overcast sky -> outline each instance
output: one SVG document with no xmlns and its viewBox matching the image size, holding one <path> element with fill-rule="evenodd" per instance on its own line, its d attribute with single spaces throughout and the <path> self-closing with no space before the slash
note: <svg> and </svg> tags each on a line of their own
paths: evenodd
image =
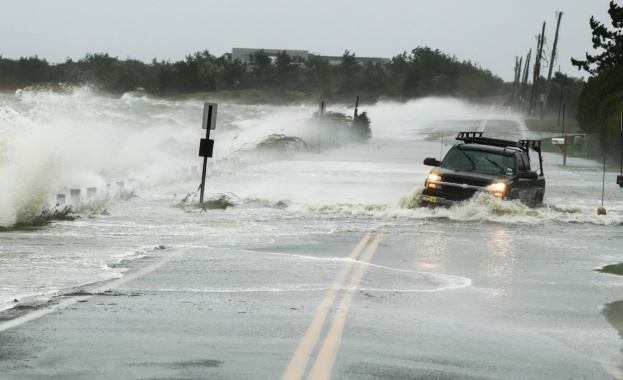
<svg viewBox="0 0 623 380">
<path fill-rule="evenodd" d="M 570 57 L 584 59 L 586 52 L 593 53 L 589 23 L 591 15 L 611 28 L 608 12 L 609 0 L 269 0 L 0 0 L 0 56 L 12 59 L 35 56 L 53 63 L 64 62 L 67 57 L 77 61 L 88 53 L 106 53 L 120 59 L 134 58 L 149 63 L 152 59 L 178 61 L 198 51 L 208 50 L 216 57 L 231 51 L 232 47 L 303 50 L 324 55 L 341 55 L 347 50 L 359 57 L 392 57 L 420 46 L 427 46 L 455 56 L 461 61 L 476 63 L 507 81 L 513 80 L 515 57 L 525 57 L 532 47 L 534 56 L 542 24 L 546 22 L 546 50 L 552 50 L 558 11 L 563 12 L 558 43 L 559 56 L 554 68 L 574 77 L 588 77 L 570 64 Z"/>
</svg>

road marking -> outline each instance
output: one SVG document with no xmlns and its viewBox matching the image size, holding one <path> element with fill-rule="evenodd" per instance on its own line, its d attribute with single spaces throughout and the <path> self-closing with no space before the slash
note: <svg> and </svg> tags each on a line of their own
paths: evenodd
<svg viewBox="0 0 623 380">
<path fill-rule="evenodd" d="M 309 374 L 308 379 L 319 380 L 330 379 L 335 360 L 341 346 L 343 332 L 346 321 L 349 308 L 356 291 L 357 287 L 362 279 L 368 265 L 361 265 L 357 270 L 353 276 L 345 295 L 344 295 L 334 318 L 332 326 L 327 334 L 323 345 Z M 379 234 L 369 248 L 361 261 L 366 264 L 369 264 L 377 249 L 381 238 L 381 234 Z"/>
<path fill-rule="evenodd" d="M 80 301 L 85 301 L 104 291 L 113 289 L 117 287 L 151 272 L 159 268 L 166 263 L 181 255 L 185 250 L 177 253 L 165 256 L 153 264 L 136 272 L 129 274 L 111 282 L 109 282 L 91 291 L 94 295 L 77 296 L 71 297 L 59 303 L 52 306 L 37 310 L 19 317 L 0 324 L 0 332 L 1 332 L 39 318 L 51 313 L 65 309 L 75 304 Z"/>
<path fill-rule="evenodd" d="M 489 119 L 483 119 L 480 124 L 478 130 L 478 132 L 484 132 L 484 130 Z M 489 111 L 489 115 L 490 114 L 494 111 L 495 107 L 495 105 L 492 105 Z"/>
<path fill-rule="evenodd" d="M 297 380 L 302 378 L 305 372 L 331 308 L 338 294 L 353 266 L 354 262 L 348 262 L 342 269 L 322 302 L 318 312 L 299 344 L 282 378 L 284 380 Z M 362 278 L 367 265 L 358 268 L 351 280 L 349 287 L 340 304 L 335 318 L 316 361 L 308 378 L 316 379 L 314 372 L 318 372 L 318 376 L 327 376 L 317 378 L 328 378 L 331 373 L 335 359 L 341 343 L 341 338 L 348 310 L 357 286 Z M 351 259 L 356 260 L 364 249 L 371 237 L 371 232 L 368 232 L 360 241 L 350 255 Z M 362 260 L 366 264 L 370 262 L 378 246 L 381 235 L 379 234 L 370 246 Z"/>
<path fill-rule="evenodd" d="M 327 293 L 322 303 L 316 316 L 301 340 L 282 378 L 283 380 L 300 379 L 304 373 L 311 355 L 318 341 L 320 333 L 325 322 L 331 307 L 337 295 L 353 265 L 352 261 L 345 264 L 335 280 L 331 288 Z M 371 237 L 371 232 L 367 232 L 349 256 L 352 260 L 357 260 L 360 254 Z"/>
<path fill-rule="evenodd" d="M 483 119 L 485 120 L 482 120 L 478 129 L 478 132 L 484 132 L 484 130 L 486 126 L 488 120 L 487 119 Z"/>
</svg>

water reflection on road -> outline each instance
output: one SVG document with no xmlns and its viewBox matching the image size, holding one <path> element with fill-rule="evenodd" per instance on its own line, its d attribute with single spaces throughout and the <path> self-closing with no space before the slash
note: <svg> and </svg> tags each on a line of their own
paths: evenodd
<svg viewBox="0 0 623 380">
<path fill-rule="evenodd" d="M 489 236 L 486 236 L 484 240 L 485 249 L 479 255 L 479 260 L 482 266 L 482 272 L 490 286 L 489 298 L 494 299 L 506 296 L 513 284 L 515 273 L 515 258 L 517 249 L 513 233 L 509 231 L 508 226 L 500 225 L 502 226 L 495 226 L 489 230 Z"/>
<path fill-rule="evenodd" d="M 335 363 L 334 378 L 405 378 L 518 379 L 621 378 L 621 277 L 594 272 L 595 268 L 621 261 L 621 226 L 623 222 L 623 192 L 611 180 L 605 185 L 608 216 L 596 216 L 602 180 L 601 164 L 573 157 L 564 168 L 556 153 L 545 153 L 547 188 L 544 208 L 534 209 L 481 194 L 461 205 L 447 209 L 420 209 L 414 201 L 428 170 L 421 164 L 424 157 L 437 157 L 458 132 L 484 128 L 488 137 L 529 138 L 522 120 L 506 112 L 493 113 L 461 102 L 435 99 L 403 104 L 381 103 L 368 107 L 375 124 L 370 142 L 296 154 L 266 162 L 252 161 L 242 167 L 220 171 L 209 178 L 209 193 L 234 193 L 241 203 L 226 210 L 201 211 L 195 207 L 171 207 L 174 195 L 196 190 L 197 182 L 169 178 L 172 162 L 195 162 L 198 123 L 172 123 L 164 137 L 173 139 L 183 133 L 183 154 L 169 152 L 145 169 L 135 168 L 147 182 L 136 200 L 110 205 L 110 215 L 56 224 L 37 232 L 19 231 L 4 240 L 7 262 L 13 261 L 9 284 L 31 294 L 32 278 L 40 275 L 47 291 L 78 284 L 102 279 L 79 265 L 122 276 L 121 258 L 135 255 L 150 260 L 176 252 L 184 254 L 143 279 L 126 283 L 124 291 L 137 297 L 119 297 L 113 302 L 97 298 L 60 313 L 52 313 L 36 324 L 18 330 L 5 358 L 21 357 L 33 347 L 45 347 L 17 369 L 11 360 L 0 361 L 2 369 L 43 371 L 80 361 L 108 375 L 108 356 L 81 349 L 85 334 L 96 341 L 110 329 L 122 326 L 105 347 L 129 374 L 135 369 L 141 353 L 117 350 L 120 336 L 133 339 L 137 321 L 150 321 L 141 327 L 159 350 L 144 362 L 155 363 L 179 354 L 179 346 L 169 344 L 186 325 L 179 320 L 186 318 L 199 326 L 183 332 L 185 354 L 198 361 L 213 357 L 226 364 L 203 377 L 226 378 L 276 378 L 285 368 L 329 291 L 349 289 L 353 298 L 339 339 L 340 351 Z M 253 141 L 286 127 L 288 135 L 297 135 L 299 126 L 316 108 L 223 106 L 225 126 L 214 131 L 231 153 L 232 142 Z M 129 133 L 146 114 L 170 113 L 171 120 L 186 120 L 201 103 L 189 101 L 163 110 L 147 98 L 133 108 L 125 123 L 113 123 Z M 349 253 L 368 230 L 383 236 L 370 263 L 350 261 Z M 359 283 L 333 283 L 346 262 L 364 273 Z M 50 348 L 71 338 L 76 355 L 58 355 Z M 88 111 L 90 130 L 106 130 L 90 117 L 102 114 L 96 109 Z M 46 264 L 52 274 L 39 273 L 31 262 Z M 55 328 L 63 321 L 70 321 L 72 335 Z M 127 150 L 144 146 L 144 139 L 132 138 Z M 166 329 L 151 328 L 155 320 L 165 321 Z M 170 180 L 152 183 L 148 174 Z M 161 377 L 185 377 L 185 372 L 170 373 Z M 8 306 L 16 296 L 16 291 L 3 300 Z M 96 328 L 88 322 L 105 318 Z M 46 252 L 44 257 L 33 241 Z M 162 244 L 167 250 L 153 250 Z"/>
</svg>

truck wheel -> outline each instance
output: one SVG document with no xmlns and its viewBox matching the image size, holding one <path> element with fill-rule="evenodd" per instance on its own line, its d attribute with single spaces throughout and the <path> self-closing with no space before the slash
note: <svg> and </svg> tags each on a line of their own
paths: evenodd
<svg viewBox="0 0 623 380">
<path fill-rule="evenodd" d="M 542 206 L 544 197 L 544 194 L 541 192 L 540 192 L 536 194 L 534 204 L 536 206 Z"/>
</svg>

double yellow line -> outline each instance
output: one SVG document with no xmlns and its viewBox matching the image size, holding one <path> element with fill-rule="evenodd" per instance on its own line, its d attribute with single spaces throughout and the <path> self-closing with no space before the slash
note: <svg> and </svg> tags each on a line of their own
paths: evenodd
<svg viewBox="0 0 623 380">
<path fill-rule="evenodd" d="M 478 130 L 478 132 L 484 132 L 484 131 L 489 119 L 483 119 L 480 124 Z M 494 111 L 495 107 L 495 105 L 492 105 L 489 111 L 490 114 Z"/>
<path fill-rule="evenodd" d="M 319 310 L 295 351 L 289 364 L 282 377 L 283 380 L 297 380 L 302 378 L 307 368 L 335 299 L 346 281 L 349 274 L 353 272 L 348 286 L 337 309 L 331 326 L 317 355 L 314 363 L 308 374 L 308 379 L 321 380 L 330 378 L 334 363 L 341 344 L 342 336 L 349 308 L 358 286 L 368 265 L 360 265 L 353 271 L 354 261 L 349 261 L 342 268 L 321 304 Z M 350 254 L 350 259 L 369 264 L 377 249 L 381 238 L 380 232 L 369 245 L 364 255 L 358 260 L 361 254 L 373 236 L 372 232 L 368 232 L 360 241 Z"/>
</svg>

